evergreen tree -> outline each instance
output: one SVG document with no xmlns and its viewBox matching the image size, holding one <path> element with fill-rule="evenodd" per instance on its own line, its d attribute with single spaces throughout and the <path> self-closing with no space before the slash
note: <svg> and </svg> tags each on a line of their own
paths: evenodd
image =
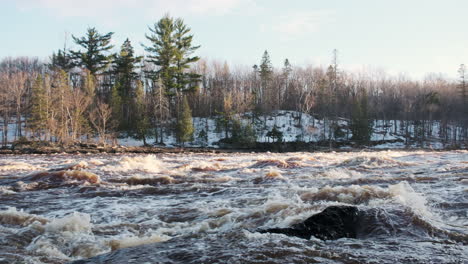
<svg viewBox="0 0 468 264">
<path fill-rule="evenodd" d="M 176 50 L 175 54 L 176 70 L 176 77 L 177 89 L 181 91 L 194 91 L 198 89 L 198 84 L 200 81 L 201 75 L 193 72 L 186 72 L 190 69 L 190 64 L 197 62 L 200 58 L 197 56 L 191 56 L 200 46 L 192 46 L 193 35 L 190 35 L 190 28 L 185 25 L 182 19 L 179 18 L 174 21 L 175 31 L 174 35 Z"/>
<path fill-rule="evenodd" d="M 461 123 L 463 128 L 462 132 L 465 138 L 468 138 L 468 90 L 467 92 L 468 86 L 466 78 L 466 68 L 464 64 L 461 64 L 459 69 L 458 72 L 460 76 L 460 79 L 458 87 L 459 95 L 460 93 L 461 108 L 460 110 L 462 118 Z"/>
<path fill-rule="evenodd" d="M 42 75 L 38 75 L 36 79 L 32 88 L 31 103 L 32 101 L 30 119 L 30 126 L 34 134 L 38 135 L 40 137 L 41 133 L 46 129 L 47 125 L 47 106 L 46 93 L 43 80 Z"/>
<path fill-rule="evenodd" d="M 120 85 L 121 85 L 118 81 L 112 88 L 111 92 L 110 103 L 110 107 L 112 110 L 112 120 L 113 124 L 117 129 L 118 130 L 123 130 L 125 129 L 125 125 L 123 123 L 123 115 L 122 106 L 123 108 L 122 98 L 120 94 L 119 95 Z"/>
<path fill-rule="evenodd" d="M 88 28 L 86 36 L 79 38 L 72 36 L 75 43 L 80 46 L 85 50 L 83 51 L 71 51 L 72 58 L 75 60 L 75 64 L 86 69 L 94 76 L 109 67 L 113 57 L 113 55 L 106 54 L 114 47 L 110 44 L 113 31 L 103 35 L 97 32 L 96 28 Z"/>
<path fill-rule="evenodd" d="M 273 71 L 273 69 L 268 51 L 265 50 L 263 55 L 262 58 L 261 63 L 259 67 L 260 79 L 261 77 L 262 82 L 266 82 L 271 78 Z"/>
<path fill-rule="evenodd" d="M 122 45 L 119 53 L 114 60 L 114 72 L 116 77 L 116 81 L 111 91 L 111 106 L 113 110 L 113 118 L 119 130 L 128 132 L 131 126 L 132 98 L 135 94 L 135 83 L 138 78 L 138 75 L 135 71 L 137 64 L 141 62 L 142 57 L 135 57 L 133 48 L 130 41 L 127 39 Z"/>
<path fill-rule="evenodd" d="M 176 89 L 177 85 L 175 81 L 175 75 L 176 71 L 175 67 L 176 53 L 176 49 L 174 37 L 174 19 L 166 15 L 151 27 L 149 27 L 150 35 L 146 34 L 146 38 L 151 42 L 151 46 L 144 46 L 145 50 L 149 53 L 147 57 L 147 62 L 151 63 L 159 67 L 155 72 L 149 72 L 150 76 L 153 80 L 161 79 L 168 95 L 174 95 L 174 90 Z"/>
<path fill-rule="evenodd" d="M 96 80 L 95 76 L 93 76 L 91 72 L 87 70 L 84 70 L 82 77 L 82 89 L 89 97 L 93 99 L 95 94 L 96 88 Z"/>
<path fill-rule="evenodd" d="M 166 15 L 149 29 L 151 34 L 145 37 L 151 42 L 151 46 L 145 46 L 145 50 L 150 54 L 147 61 L 159 66 L 157 72 L 151 72 L 153 79 L 160 78 L 164 85 L 169 96 L 175 96 L 181 92 L 192 91 L 197 88 L 197 85 L 200 80 L 200 75 L 188 72 L 190 65 L 200 59 L 196 56 L 191 56 L 195 50 L 200 46 L 192 46 L 193 35 L 190 35 L 190 29 L 184 23 L 182 19 L 174 19 Z"/>
<path fill-rule="evenodd" d="M 292 67 L 288 59 L 286 57 L 282 70 L 282 81 L 283 83 L 282 88 L 278 89 L 278 99 L 277 97 L 278 102 L 278 106 L 281 110 L 281 103 L 282 95 L 285 94 L 287 95 L 290 85 L 290 76 L 292 71 Z"/>
<path fill-rule="evenodd" d="M 256 141 L 256 134 L 254 129 L 252 125 L 250 124 L 245 125 L 238 119 L 234 119 L 232 123 L 232 135 L 231 139 L 226 142 L 231 143 L 237 146 L 243 148 L 248 147 L 252 147 L 255 145 Z"/>
<path fill-rule="evenodd" d="M 134 116 L 135 124 L 133 129 L 134 131 L 134 136 L 136 139 L 143 140 L 144 145 L 147 145 L 146 139 L 149 132 L 149 120 L 146 109 L 145 96 L 144 88 L 142 83 L 138 80 L 135 95 L 135 107 Z"/>
<path fill-rule="evenodd" d="M 461 99 L 463 104 L 467 104 L 468 102 L 468 98 L 467 87 L 468 85 L 466 79 L 466 66 L 463 64 L 461 64 L 459 69 L 458 71 L 460 78 L 459 84 L 458 88 Z"/>
<path fill-rule="evenodd" d="M 463 116 L 465 117 L 463 121 L 465 127 L 463 129 L 468 130 L 468 101 L 468 84 L 466 78 L 466 68 L 464 64 L 461 64 L 459 70 L 458 70 L 460 77 L 458 88 L 460 96 L 461 104 L 462 109 L 461 110 Z M 465 133 L 467 133 L 466 130 Z"/>
<path fill-rule="evenodd" d="M 264 99 L 271 99 L 273 95 L 272 96 L 272 91 L 270 91 L 270 84 L 272 77 L 273 73 L 273 69 L 268 52 L 265 49 L 259 68 L 259 74 L 261 83 L 260 96 L 259 94 L 260 100 L 260 102 L 263 106 L 264 107 L 263 103 L 266 103 Z"/>
<path fill-rule="evenodd" d="M 184 96 L 183 99 L 180 117 L 177 126 L 177 135 L 178 141 L 183 144 L 181 145 L 183 146 L 185 142 L 191 141 L 193 138 L 194 129 L 193 124 L 191 110 L 186 96 Z"/>
<path fill-rule="evenodd" d="M 138 79 L 138 75 L 135 71 L 137 67 L 137 65 L 141 62 L 142 58 L 141 56 L 135 56 L 133 47 L 130 42 L 128 38 L 127 38 L 122 45 L 120 51 L 116 56 L 114 62 L 114 73 L 116 74 L 116 78 L 117 82 L 119 82 L 121 86 L 119 90 L 119 95 L 124 98 L 131 96 L 132 92 L 132 87 L 136 79 Z"/>
<path fill-rule="evenodd" d="M 352 117 L 350 127 L 352 134 L 352 140 L 356 141 L 360 144 L 365 144 L 369 142 L 371 138 L 373 131 L 373 123 L 369 117 L 368 108 L 367 96 L 364 92 L 361 98 L 355 98 L 353 104 Z"/>
<path fill-rule="evenodd" d="M 74 64 L 72 58 L 65 48 L 64 50 L 58 50 L 57 53 L 53 52 L 51 59 L 51 63 L 48 65 L 51 70 L 63 70 L 68 73 L 69 73 L 72 68 L 74 67 Z"/>
<path fill-rule="evenodd" d="M 271 131 L 269 131 L 266 135 L 267 137 L 272 138 L 273 143 L 281 143 L 283 140 L 283 134 L 278 128 L 275 124 Z"/>
</svg>

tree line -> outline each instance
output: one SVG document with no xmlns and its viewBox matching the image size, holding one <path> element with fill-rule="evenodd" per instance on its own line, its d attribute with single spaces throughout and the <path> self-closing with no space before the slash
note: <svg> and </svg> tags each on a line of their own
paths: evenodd
<svg viewBox="0 0 468 264">
<path fill-rule="evenodd" d="M 452 144 L 459 144 L 468 140 L 468 107 L 466 69 L 462 64 L 459 69 L 459 80 L 453 81 L 433 74 L 420 81 L 412 80 L 402 75 L 394 77 L 381 72 L 366 72 L 356 73 L 344 71 L 338 63 L 338 54 L 335 49 L 328 67 L 295 66 L 286 58 L 281 68 L 273 67 L 267 50 L 261 57 L 257 66 L 233 66 L 217 61 L 206 61 L 194 55 L 199 46 L 193 44 L 193 36 L 183 20 L 166 15 L 148 29 L 145 46 L 146 57 L 137 56 L 130 40 L 125 40 L 116 54 L 111 43 L 113 32 L 101 34 L 94 28 L 88 28 L 85 36 L 72 38 L 78 49 L 74 50 L 65 47 L 52 54 L 50 60 L 45 62 L 31 57 L 3 58 L 0 63 L 0 113 L 2 144 L 6 146 L 9 133 L 17 139 L 26 136 L 31 139 L 57 142 L 65 144 L 98 138 L 101 143 L 120 137 L 133 137 L 147 143 L 150 138 L 156 143 L 164 143 L 165 136 L 173 133 L 181 144 L 192 141 L 197 137 L 206 137 L 206 129 L 202 135 L 195 135 L 191 116 L 216 118 L 219 129 L 224 130 L 226 139 L 241 141 L 246 137 L 255 138 L 251 125 L 260 115 L 271 113 L 277 110 L 291 110 L 312 115 L 322 124 L 322 140 L 332 143 L 346 134 L 351 134 L 351 140 L 364 143 L 369 141 L 376 124 L 384 128 L 383 132 L 404 135 L 408 142 L 412 141 L 423 142 L 437 135 L 438 140 Z M 239 121 L 240 115 L 251 112 L 251 124 L 245 124 Z M 316 124 L 302 124 L 296 124 L 315 130 Z M 346 126 L 341 123 L 343 119 L 347 120 Z"/>
</svg>

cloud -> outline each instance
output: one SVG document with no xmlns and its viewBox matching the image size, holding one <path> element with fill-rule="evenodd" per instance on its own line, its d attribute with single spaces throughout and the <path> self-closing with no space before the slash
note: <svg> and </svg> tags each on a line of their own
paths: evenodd
<svg viewBox="0 0 468 264">
<path fill-rule="evenodd" d="M 292 12 L 286 15 L 281 16 L 273 23 L 271 27 L 272 31 L 285 35 L 289 37 L 295 37 L 302 36 L 307 34 L 316 32 L 321 29 L 323 25 L 333 22 L 334 18 L 334 12 L 326 10 L 316 10 L 312 11 L 300 11 Z"/>
<path fill-rule="evenodd" d="M 17 0 L 18 6 L 21 10 L 42 9 L 48 11 L 49 13 L 58 17 L 85 17 L 111 19 L 122 19 L 122 17 L 114 17 L 112 16 L 134 10 L 140 12 L 142 16 L 160 16 L 166 13 L 175 14 L 178 16 L 220 15 L 224 15 L 242 7 L 246 7 L 250 5 L 254 4 L 254 0 Z"/>
</svg>

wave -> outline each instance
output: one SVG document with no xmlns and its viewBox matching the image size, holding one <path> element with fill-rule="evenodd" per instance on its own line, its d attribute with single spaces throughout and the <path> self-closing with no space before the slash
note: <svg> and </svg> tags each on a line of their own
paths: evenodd
<svg viewBox="0 0 468 264">
<path fill-rule="evenodd" d="M 112 251 L 123 248 L 139 246 L 141 245 L 155 243 L 162 242 L 166 241 L 170 239 L 170 237 L 162 235 L 154 234 L 153 235 L 140 237 L 136 236 L 132 236 L 114 240 L 109 241 L 108 244 L 111 248 Z"/>
<path fill-rule="evenodd" d="M 45 224 L 49 222 L 49 219 L 32 214 L 27 213 L 21 210 L 19 211 L 15 208 L 10 206 L 7 210 L 0 211 L 0 223 L 3 225 L 23 226 L 28 226 L 34 223 L 35 222 L 37 222 L 41 224 Z"/>
<path fill-rule="evenodd" d="M 323 172 L 318 175 L 325 178 L 334 179 L 344 179 L 361 178 L 362 176 L 362 174 L 356 171 L 345 169 L 347 168 L 334 168 L 336 169 L 331 169 Z"/>
<path fill-rule="evenodd" d="M 157 173 L 161 172 L 164 168 L 164 164 L 154 155 L 148 155 L 144 156 L 136 156 L 132 157 L 130 156 L 126 156 L 119 160 L 117 163 L 111 164 L 101 167 L 102 171 L 116 172 L 139 171 L 153 173 Z"/>
<path fill-rule="evenodd" d="M 0 211 L 0 226 L 9 227 L 9 233 L 3 233 L 5 241 L 8 243 L 20 246 L 37 256 L 47 256 L 48 259 L 60 263 L 64 260 L 71 260 L 77 258 L 86 258 L 101 254 L 108 250 L 108 246 L 104 245 L 98 241 L 92 232 L 92 225 L 90 215 L 85 213 L 73 212 L 62 217 L 50 218 L 24 212 L 13 207 Z M 2 231 L 8 230 L 4 228 Z"/>
<path fill-rule="evenodd" d="M 205 162 L 201 161 L 203 162 L 197 162 L 196 165 L 192 165 L 188 167 L 190 167 L 192 171 L 198 172 L 213 171 L 218 171 L 222 169 L 221 165 L 218 163 L 209 163 Z"/>
<path fill-rule="evenodd" d="M 430 239 L 432 238 L 447 239 L 464 244 L 468 244 L 468 234 L 450 231 L 438 226 L 437 222 L 414 211 L 401 208 L 393 208 L 389 209 L 377 208 L 361 208 L 360 210 L 358 227 L 359 238 L 364 238 L 382 236 L 408 236 L 417 237 L 421 239 Z"/>
<path fill-rule="evenodd" d="M 339 186 L 333 187 L 328 185 L 318 190 L 318 189 L 301 194 L 300 197 L 303 201 L 318 201 L 322 200 L 329 201 L 333 201 L 351 204 L 363 204 L 367 203 L 372 199 L 380 199 L 389 198 L 390 196 L 389 192 L 380 187 L 364 185 Z"/>
<path fill-rule="evenodd" d="M 357 205 L 361 204 L 368 205 L 376 205 L 388 203 L 390 200 L 410 208 L 419 214 L 428 217 L 432 217 L 433 215 L 428 208 L 427 201 L 424 196 L 413 189 L 408 182 L 404 181 L 397 184 L 389 185 L 387 189 L 376 186 L 365 185 L 335 186 L 333 187 L 328 185 L 320 189 L 316 189 L 302 193 L 299 197 L 304 201 L 332 201 Z"/>
<path fill-rule="evenodd" d="M 85 161 L 81 161 L 78 163 L 65 164 L 58 167 L 49 169 L 48 171 L 58 171 L 75 170 L 79 170 L 84 169 L 89 167 L 89 164 Z"/>
<path fill-rule="evenodd" d="M 173 177 L 166 175 L 162 175 L 164 176 L 152 177 L 148 177 L 134 176 L 117 179 L 108 180 L 112 182 L 125 183 L 129 185 L 144 185 L 165 184 L 171 184 L 176 182 L 176 181 Z"/>
<path fill-rule="evenodd" d="M 74 212 L 73 213 L 63 217 L 64 218 L 57 218 L 53 219 L 46 224 L 45 227 L 46 232 L 77 232 L 82 233 L 86 232 L 87 233 L 91 232 L 91 228 L 92 226 L 91 222 L 91 218 L 89 214 Z"/>
<path fill-rule="evenodd" d="M 357 157 L 354 157 L 346 160 L 338 164 L 338 166 L 352 167 L 375 168 L 389 167 L 406 166 L 412 165 L 412 163 L 398 161 L 388 157 L 365 156 L 361 156 Z"/>
<path fill-rule="evenodd" d="M 32 165 L 24 162 L 6 162 L 2 164 L 0 164 L 0 171 L 27 171 L 36 170 L 39 168 L 37 167 Z"/>
<path fill-rule="evenodd" d="M 257 160 L 256 163 L 251 166 L 251 168 L 263 168 L 269 166 L 270 166 L 287 169 L 285 168 L 295 168 L 303 166 L 299 162 L 292 160 L 271 159 L 260 159 L 262 160 Z"/>
<path fill-rule="evenodd" d="M 27 177 L 23 180 L 42 182 L 67 182 L 74 181 L 85 182 L 93 184 L 98 184 L 102 181 L 99 176 L 93 173 L 85 171 L 75 170 L 68 171 L 49 171 L 36 173 Z"/>
<path fill-rule="evenodd" d="M 265 175 L 265 178 L 270 179 L 284 179 L 284 178 L 279 170 L 277 170 L 272 168 L 268 170 Z"/>
</svg>

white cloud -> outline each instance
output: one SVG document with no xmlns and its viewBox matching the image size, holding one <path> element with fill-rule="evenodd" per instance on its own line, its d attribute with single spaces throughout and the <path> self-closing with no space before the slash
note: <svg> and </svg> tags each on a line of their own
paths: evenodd
<svg viewBox="0 0 468 264">
<path fill-rule="evenodd" d="M 142 16 L 160 16 L 166 13 L 174 14 L 178 16 L 203 15 L 223 15 L 242 7 L 247 7 L 254 4 L 254 0 L 18 0 L 18 4 L 21 9 L 45 9 L 55 16 L 64 17 L 86 17 L 112 19 L 122 19 L 122 17 L 112 17 L 118 14 L 133 10 L 138 10 Z"/>
<path fill-rule="evenodd" d="M 280 16 L 273 24 L 271 28 L 274 32 L 286 35 L 289 37 L 296 37 L 310 33 L 316 32 L 324 25 L 333 21 L 334 19 L 334 12 L 326 10 L 316 10 L 312 11 L 305 11 L 293 12 L 286 15 Z"/>
</svg>

